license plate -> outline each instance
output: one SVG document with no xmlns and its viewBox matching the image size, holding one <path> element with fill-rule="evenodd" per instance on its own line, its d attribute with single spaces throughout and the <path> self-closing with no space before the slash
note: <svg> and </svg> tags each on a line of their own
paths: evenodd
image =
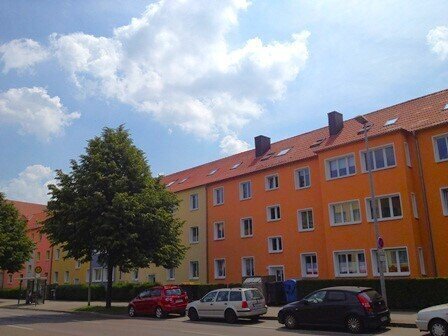
<svg viewBox="0 0 448 336">
<path fill-rule="evenodd" d="M 183 302 L 183 300 L 182 299 L 178 299 L 174 302 L 179 303 Z"/>
<path fill-rule="evenodd" d="M 384 322 L 388 320 L 388 317 L 387 316 L 383 316 L 382 318 L 381 316 L 381 321 Z"/>
</svg>

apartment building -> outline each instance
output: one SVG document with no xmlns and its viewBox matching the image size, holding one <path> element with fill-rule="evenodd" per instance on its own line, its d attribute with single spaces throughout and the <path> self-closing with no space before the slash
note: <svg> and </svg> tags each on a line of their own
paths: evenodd
<svg viewBox="0 0 448 336">
<path fill-rule="evenodd" d="M 366 156 L 363 127 L 354 119 L 344 121 L 342 113 L 334 112 L 328 114 L 329 126 L 271 144 L 267 136 L 256 136 L 254 149 L 167 176 L 164 180 L 171 191 L 179 192 L 202 186 L 206 186 L 207 210 L 208 278 L 210 282 L 234 283 L 249 275 L 274 275 L 280 280 L 287 278 L 318 278 L 325 279 L 351 277 L 370 278 L 379 276 L 366 159 L 372 163 L 381 235 L 385 242 L 387 277 L 401 277 L 448 276 L 447 230 L 448 220 L 448 89 L 364 115 L 371 124 L 368 133 L 372 156 Z"/>
</svg>

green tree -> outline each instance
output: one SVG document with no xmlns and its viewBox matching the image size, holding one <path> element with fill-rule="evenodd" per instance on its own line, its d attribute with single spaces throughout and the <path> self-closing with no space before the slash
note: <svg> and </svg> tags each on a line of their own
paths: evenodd
<svg viewBox="0 0 448 336">
<path fill-rule="evenodd" d="M 168 268 L 177 267 L 185 255 L 186 248 L 181 243 L 180 237 L 183 223 L 173 215 L 180 203 L 175 194 L 167 191 L 160 178 L 153 178 L 144 153 L 134 145 L 127 130 L 122 125 L 116 129 L 104 128 L 102 134 L 89 141 L 85 152 L 78 161 L 72 160 L 70 173 L 66 174 L 59 170 L 56 179 L 58 184 L 49 186 L 51 198 L 48 204 L 49 217 L 44 224 L 44 230 L 53 244 L 61 244 L 68 256 L 83 261 L 89 261 L 93 250 L 98 254 L 98 261 L 107 267 L 106 307 L 111 307 L 112 295 L 112 276 L 114 267 L 126 271 L 141 267 L 146 267 L 151 263 Z"/>
<path fill-rule="evenodd" d="M 25 220 L 20 217 L 18 212 L 14 205 L 6 201 L 4 195 L 0 192 L 0 270 L 5 270 L 9 272 L 16 272 L 20 270 L 25 262 L 30 258 L 34 248 L 33 242 L 27 237 L 26 232 L 27 224 Z"/>
</svg>

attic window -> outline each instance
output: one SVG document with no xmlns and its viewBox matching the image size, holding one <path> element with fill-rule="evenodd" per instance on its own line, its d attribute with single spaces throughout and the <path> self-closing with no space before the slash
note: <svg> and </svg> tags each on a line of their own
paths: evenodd
<svg viewBox="0 0 448 336">
<path fill-rule="evenodd" d="M 178 184 L 181 184 L 185 182 L 188 178 L 188 177 L 184 178 L 178 182 L 180 183 Z"/>
<path fill-rule="evenodd" d="M 274 156 L 275 153 L 273 152 L 266 154 L 266 156 L 265 156 L 260 160 L 263 161 L 267 160 L 273 156 Z"/>
<path fill-rule="evenodd" d="M 444 108 L 443 110 L 448 110 L 448 103 L 447 103 Z"/>
<path fill-rule="evenodd" d="M 277 156 L 282 156 L 288 153 L 291 149 L 292 148 L 286 148 L 288 149 L 284 149 L 279 152 L 276 156 L 279 157 Z"/>
<path fill-rule="evenodd" d="M 208 173 L 208 176 L 215 174 L 219 169 L 220 168 L 215 168 L 217 169 L 214 169 Z"/>
<path fill-rule="evenodd" d="M 166 186 L 166 187 L 170 187 L 172 185 L 177 181 L 176 180 L 169 182 Z"/>
<path fill-rule="evenodd" d="M 398 119 L 398 118 L 399 117 L 387 120 L 385 124 L 383 125 L 385 126 L 389 126 L 395 124 Z"/>
<path fill-rule="evenodd" d="M 234 164 L 231 168 L 232 170 L 237 168 L 243 163 L 241 162 Z"/>
<path fill-rule="evenodd" d="M 323 141 L 327 138 L 321 138 L 317 139 L 314 143 L 310 145 L 310 148 L 313 148 L 318 146 L 323 143 Z"/>
</svg>

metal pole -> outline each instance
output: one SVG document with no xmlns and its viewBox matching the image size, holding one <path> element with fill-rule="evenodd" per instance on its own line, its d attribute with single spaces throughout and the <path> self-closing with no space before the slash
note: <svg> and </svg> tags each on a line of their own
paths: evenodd
<svg viewBox="0 0 448 336">
<path fill-rule="evenodd" d="M 366 151 L 366 167 L 368 172 L 370 188 L 372 209 L 372 214 L 374 225 L 374 229 L 376 241 L 377 251 L 377 260 L 379 268 L 380 280 L 381 293 L 383 298 L 387 306 L 387 297 L 385 281 L 384 272 L 384 267 L 385 257 L 383 247 L 378 244 L 380 237 L 379 226 L 378 222 L 377 211 L 378 207 L 377 202 L 375 195 L 375 190 L 373 177 L 371 164 L 370 161 L 371 154 L 373 160 L 373 155 L 370 151 L 368 141 L 368 125 L 364 123 L 364 136 Z"/>
<path fill-rule="evenodd" d="M 90 306 L 91 304 L 91 293 L 92 275 L 92 256 L 91 254 L 89 269 L 89 274 L 88 291 L 88 301 L 87 306 Z"/>
</svg>

